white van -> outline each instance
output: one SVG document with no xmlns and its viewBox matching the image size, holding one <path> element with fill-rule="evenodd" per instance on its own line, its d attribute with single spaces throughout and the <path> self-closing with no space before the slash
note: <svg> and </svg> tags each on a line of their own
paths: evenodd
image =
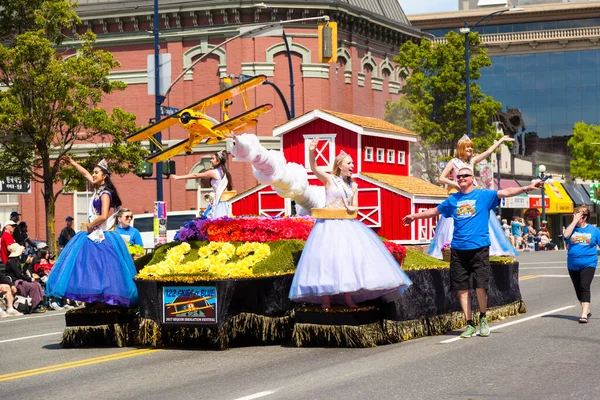
<svg viewBox="0 0 600 400">
<path fill-rule="evenodd" d="M 144 246 L 144 248 L 154 248 L 154 217 L 153 213 L 146 213 L 144 214 L 137 214 L 133 216 L 132 226 L 139 230 L 141 235 Z M 184 222 L 196 219 L 198 215 L 196 210 L 190 210 L 188 211 L 175 211 L 167 213 L 167 242 L 173 241 L 174 235 L 184 224 Z"/>
</svg>

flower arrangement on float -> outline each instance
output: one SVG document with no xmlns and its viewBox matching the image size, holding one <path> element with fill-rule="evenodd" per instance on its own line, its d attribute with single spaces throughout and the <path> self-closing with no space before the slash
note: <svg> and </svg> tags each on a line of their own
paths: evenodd
<svg viewBox="0 0 600 400">
<path fill-rule="evenodd" d="M 210 280 L 244 278 L 256 278 L 294 273 L 297 262 L 306 241 L 314 224 L 314 219 L 310 217 L 267 217 L 246 216 L 242 217 L 201 218 L 185 222 L 183 227 L 175 234 L 175 242 L 162 246 L 156 250 L 152 259 L 137 275 L 136 279 L 172 282 L 193 282 L 199 280 Z M 406 256 L 406 247 L 386 240 L 384 244 L 401 266 Z"/>
</svg>

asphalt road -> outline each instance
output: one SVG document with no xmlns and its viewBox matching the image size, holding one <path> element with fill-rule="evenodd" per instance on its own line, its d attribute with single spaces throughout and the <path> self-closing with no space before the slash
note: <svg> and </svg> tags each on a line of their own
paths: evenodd
<svg viewBox="0 0 600 400">
<path fill-rule="evenodd" d="M 587 325 L 576 322 L 580 311 L 565 265 L 566 252 L 551 252 L 525 253 L 519 257 L 521 269 L 521 290 L 528 309 L 526 314 L 494 323 L 490 337 L 458 338 L 460 331 L 369 349 L 295 348 L 278 346 L 239 348 L 226 351 L 212 351 L 135 348 L 62 349 L 59 344 L 64 323 L 63 311 L 0 320 L 0 398 L 5 399 L 231 399 L 563 399 L 600 399 L 600 359 L 597 355 L 600 349 L 600 307 L 595 307 L 592 297 L 592 312 L 599 311 Z M 592 294 L 599 293 L 599 278 L 593 283 Z"/>
</svg>

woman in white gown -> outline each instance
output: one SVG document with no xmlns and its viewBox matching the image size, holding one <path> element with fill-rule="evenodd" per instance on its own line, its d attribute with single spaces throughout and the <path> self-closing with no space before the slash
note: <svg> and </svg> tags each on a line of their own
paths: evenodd
<svg viewBox="0 0 600 400">
<path fill-rule="evenodd" d="M 210 160 L 212 169 L 198 173 L 194 173 L 185 175 L 172 175 L 173 180 L 188 179 L 210 179 L 210 183 L 213 190 L 209 204 L 204 214 L 208 218 L 217 218 L 229 215 L 229 204 L 225 201 L 221 201 L 221 197 L 225 190 L 232 190 L 232 183 L 231 175 L 228 170 L 226 165 L 227 159 L 227 152 L 223 151 L 219 151 L 212 155 Z"/>
<path fill-rule="evenodd" d="M 320 303 L 323 308 L 329 308 L 332 303 L 344 303 L 350 307 L 356 307 L 355 303 L 382 297 L 387 301 L 391 301 L 399 297 L 412 283 L 411 281 L 374 231 L 351 215 L 350 218 L 337 218 L 317 219 L 304 247 L 290 290 L 289 298 L 296 302 Z M 336 157 L 333 167 L 333 174 L 329 174 L 316 166 L 314 153 L 318 139 L 314 139 L 309 148 L 311 170 L 324 185 L 326 193 L 326 208 L 341 209 L 352 215 L 358 208 L 357 185 L 352 179 L 353 163 L 352 158 L 343 152 Z"/>
</svg>

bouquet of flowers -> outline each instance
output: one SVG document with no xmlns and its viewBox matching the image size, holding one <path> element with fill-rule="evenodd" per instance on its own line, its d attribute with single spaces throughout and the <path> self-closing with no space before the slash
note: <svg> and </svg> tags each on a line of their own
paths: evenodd
<svg viewBox="0 0 600 400">
<path fill-rule="evenodd" d="M 384 241 L 384 244 L 386 247 L 398 262 L 401 266 L 406 256 L 406 248 L 402 245 L 389 241 Z"/>
<path fill-rule="evenodd" d="M 212 242 L 228 242 L 232 241 L 247 242 L 257 242 L 262 243 L 274 241 L 292 239 L 307 240 L 314 223 L 314 219 L 307 217 L 222 217 L 214 219 L 205 218 L 185 222 L 183 227 L 176 233 L 175 240 L 185 242 L 201 240 L 208 240 Z"/>
</svg>

